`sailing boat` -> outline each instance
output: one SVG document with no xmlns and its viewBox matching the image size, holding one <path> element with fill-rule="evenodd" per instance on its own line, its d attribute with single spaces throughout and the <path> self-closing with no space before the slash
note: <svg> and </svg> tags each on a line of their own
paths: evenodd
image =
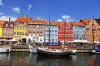
<svg viewBox="0 0 100 66">
<path fill-rule="evenodd" d="M 40 55 L 53 56 L 53 57 L 58 56 L 62 57 L 68 55 L 70 55 L 72 52 L 68 50 L 67 46 L 65 49 L 64 44 L 60 45 L 62 46 L 51 46 L 50 43 L 50 17 L 49 19 L 49 46 L 42 47 L 38 47 L 37 49 L 37 53 Z"/>
<path fill-rule="evenodd" d="M 93 41 L 93 45 L 92 43 L 93 47 L 90 51 L 91 53 L 96 54 L 100 54 L 100 43 L 97 48 L 96 44 L 95 46 L 94 39 L 95 38 L 94 33 L 95 29 L 94 24 L 94 20 L 93 18 L 92 27 L 92 31 Z"/>
</svg>

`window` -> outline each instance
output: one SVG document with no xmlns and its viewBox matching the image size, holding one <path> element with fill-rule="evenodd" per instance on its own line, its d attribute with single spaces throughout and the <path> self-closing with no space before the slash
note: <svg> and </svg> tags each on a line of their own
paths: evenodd
<svg viewBox="0 0 100 66">
<path fill-rule="evenodd" d="M 13 24 L 11 24 L 10 27 L 13 27 Z"/>
<path fill-rule="evenodd" d="M 24 25 L 28 24 L 24 22 Z"/>
<path fill-rule="evenodd" d="M 40 25 L 40 28 L 42 28 L 42 25 Z"/>
<path fill-rule="evenodd" d="M 22 35 L 24 35 L 24 32 L 22 32 Z"/>
<path fill-rule="evenodd" d="M 42 41 L 42 38 L 40 38 L 40 41 Z"/>
<path fill-rule="evenodd" d="M 54 31 L 57 32 L 57 30 Z"/>
<path fill-rule="evenodd" d="M 14 35 L 16 35 L 16 32 L 14 32 Z"/>
<path fill-rule="evenodd" d="M 22 30 L 22 27 L 20 27 L 20 30 Z"/>
<path fill-rule="evenodd" d="M 42 22 L 39 23 L 42 24 Z"/>
<path fill-rule="evenodd" d="M 8 27 L 8 24 L 6 24 L 6 27 Z"/>
<path fill-rule="evenodd" d="M 57 28 L 57 26 L 54 27 Z"/>
<path fill-rule="evenodd" d="M 17 32 L 17 35 L 19 35 L 19 32 Z"/>
<path fill-rule="evenodd" d="M 21 31 L 20 34 L 21 36 Z"/>
</svg>

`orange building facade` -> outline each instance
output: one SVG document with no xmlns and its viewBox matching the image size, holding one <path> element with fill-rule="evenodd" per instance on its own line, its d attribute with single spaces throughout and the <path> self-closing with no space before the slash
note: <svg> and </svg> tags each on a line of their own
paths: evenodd
<svg viewBox="0 0 100 66">
<path fill-rule="evenodd" d="M 86 25 L 86 39 L 91 42 L 93 43 L 93 39 L 95 43 L 100 42 L 100 19 L 91 19 L 88 25 Z M 94 30 L 92 34 L 92 26 Z M 93 36 L 94 34 L 94 38 Z"/>
</svg>

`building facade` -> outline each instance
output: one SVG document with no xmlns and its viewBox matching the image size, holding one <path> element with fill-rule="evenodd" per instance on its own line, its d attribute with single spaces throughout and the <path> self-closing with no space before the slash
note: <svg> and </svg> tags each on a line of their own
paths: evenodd
<svg viewBox="0 0 100 66">
<path fill-rule="evenodd" d="M 74 38 L 73 37 L 73 32 L 71 24 L 65 21 L 59 26 L 58 35 L 58 40 L 64 42 L 72 42 Z"/>
<path fill-rule="evenodd" d="M 86 31 L 85 24 L 82 22 L 71 22 L 71 23 L 73 27 L 73 29 L 74 41 L 81 40 L 79 41 L 86 40 Z"/>
<path fill-rule="evenodd" d="M 24 44 L 28 43 L 27 42 L 28 29 L 28 22 L 33 18 L 29 17 L 28 18 L 25 14 L 25 17 L 20 17 L 15 21 L 14 28 L 14 33 L 13 38 L 17 39 Z"/>
<path fill-rule="evenodd" d="M 14 22 L 6 22 L 3 27 L 3 32 L 2 30 L 3 35 L 2 33 L 2 38 L 7 39 L 12 39 L 13 37 L 13 32 L 14 28 L 13 30 L 14 26 Z"/>
<path fill-rule="evenodd" d="M 93 19 L 88 23 L 90 24 L 86 25 L 86 27 L 87 33 L 86 31 L 87 37 L 86 36 L 87 40 L 91 42 L 92 44 L 94 40 L 95 43 L 100 42 L 100 19 Z M 92 31 L 92 26 L 94 30 L 93 29 L 93 34 Z M 94 35 L 94 36 L 93 37 L 93 35 Z"/>
<path fill-rule="evenodd" d="M 34 43 L 32 42 L 40 43 L 44 42 L 45 30 L 45 26 L 44 26 L 46 22 L 44 21 L 46 20 L 39 20 L 41 19 L 37 20 L 39 19 L 36 20 L 35 19 L 31 20 L 28 24 L 28 43 Z"/>
<path fill-rule="evenodd" d="M 45 35 L 44 42 L 52 42 L 57 43 L 58 41 L 58 28 L 57 24 L 56 26 L 54 22 L 50 22 L 50 26 L 49 23 L 49 22 L 44 26 L 46 26 L 45 29 Z"/>
<path fill-rule="evenodd" d="M 2 33 L 3 29 L 3 25 L 4 25 L 6 21 L 2 20 L 0 20 L 0 38 L 2 38 L 3 32 Z"/>
</svg>

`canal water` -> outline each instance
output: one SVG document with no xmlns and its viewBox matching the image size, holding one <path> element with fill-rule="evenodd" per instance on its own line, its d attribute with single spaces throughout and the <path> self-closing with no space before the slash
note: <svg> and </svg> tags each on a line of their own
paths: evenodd
<svg viewBox="0 0 100 66">
<path fill-rule="evenodd" d="M 31 54 L 28 52 L 10 52 L 12 53 L 4 54 L 6 53 L 0 54 L 0 66 L 100 66 L 100 55 L 92 55 L 88 53 L 77 53 L 76 55 L 72 55 L 62 58 L 56 58 L 43 56 L 39 56 L 36 54 Z"/>
</svg>

